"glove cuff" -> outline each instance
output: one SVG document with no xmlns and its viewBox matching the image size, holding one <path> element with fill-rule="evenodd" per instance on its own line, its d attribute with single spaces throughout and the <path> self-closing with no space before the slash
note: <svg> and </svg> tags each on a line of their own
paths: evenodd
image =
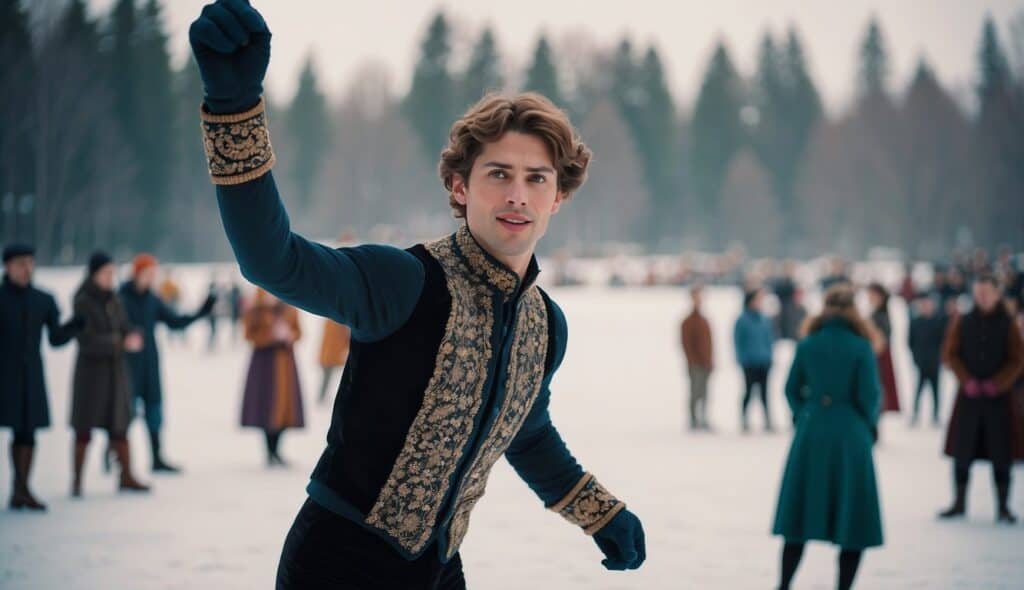
<svg viewBox="0 0 1024 590">
<path fill-rule="evenodd" d="M 586 472 L 583 476 L 564 498 L 549 508 L 570 522 L 583 528 L 584 532 L 589 535 L 593 535 L 606 525 L 617 514 L 627 506 L 610 494 L 596 479 L 592 474 Z"/>
<path fill-rule="evenodd" d="M 230 114 L 212 114 L 205 108 L 200 109 L 204 143 L 210 176 L 215 185 L 236 185 L 253 180 L 267 173 L 276 162 L 270 140 L 265 109 L 265 101 L 261 98 L 258 104 L 245 112 Z"/>
</svg>

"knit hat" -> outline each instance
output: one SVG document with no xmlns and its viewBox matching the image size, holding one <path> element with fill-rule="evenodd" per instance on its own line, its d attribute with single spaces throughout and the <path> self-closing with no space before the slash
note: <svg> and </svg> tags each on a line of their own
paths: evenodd
<svg viewBox="0 0 1024 590">
<path fill-rule="evenodd" d="M 88 263 L 88 274 L 91 276 L 104 266 L 113 262 L 113 260 L 106 252 L 100 251 L 95 251 L 90 257 Z"/>
<path fill-rule="evenodd" d="M 133 277 L 137 276 L 142 272 L 148 268 L 156 267 L 158 264 L 157 258 L 148 253 L 140 253 L 133 258 L 132 269 Z"/>
<path fill-rule="evenodd" d="M 13 243 L 7 245 L 3 250 L 2 258 L 4 263 L 16 257 L 23 256 L 30 256 L 34 255 L 34 248 L 25 244 Z"/>
</svg>

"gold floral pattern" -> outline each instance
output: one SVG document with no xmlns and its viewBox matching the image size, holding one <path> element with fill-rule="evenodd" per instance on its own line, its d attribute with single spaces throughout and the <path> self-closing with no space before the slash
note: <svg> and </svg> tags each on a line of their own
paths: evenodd
<svg viewBox="0 0 1024 590">
<path fill-rule="evenodd" d="M 619 512 L 627 506 L 610 494 L 596 479 L 592 474 L 586 473 L 567 495 L 562 500 L 549 508 L 559 514 L 572 523 L 583 528 L 586 534 L 592 535 L 601 529 Z"/>
<path fill-rule="evenodd" d="M 546 305 L 537 287 L 532 287 L 522 296 L 509 362 L 505 396 L 500 412 L 479 453 L 469 468 L 456 496 L 455 511 L 450 525 L 447 558 L 452 558 L 459 548 L 468 530 L 470 513 L 478 500 L 484 495 L 486 484 L 492 467 L 505 452 L 520 429 L 540 393 L 543 380 L 548 343 L 548 326 Z"/>
<path fill-rule="evenodd" d="M 264 102 L 262 98 L 257 105 L 248 111 L 241 113 L 225 115 L 217 115 L 201 110 L 203 137 L 210 175 L 214 184 L 223 185 L 232 185 L 250 181 L 261 176 L 271 169 L 276 162 L 269 136 Z"/>
</svg>

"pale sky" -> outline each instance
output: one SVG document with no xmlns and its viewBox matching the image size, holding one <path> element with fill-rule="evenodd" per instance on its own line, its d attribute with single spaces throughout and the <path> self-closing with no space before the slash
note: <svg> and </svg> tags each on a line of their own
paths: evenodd
<svg viewBox="0 0 1024 590">
<path fill-rule="evenodd" d="M 368 62 L 384 63 L 391 71 L 394 92 L 405 92 L 429 18 L 442 7 L 460 30 L 475 37 L 483 24 L 493 25 L 504 60 L 515 67 L 526 65 L 540 30 L 555 38 L 584 30 L 599 47 L 613 46 L 626 33 L 638 45 L 657 44 L 665 64 L 670 87 L 683 108 L 693 103 L 712 46 L 717 38 L 724 38 L 744 75 L 752 71 L 762 33 L 768 28 L 779 35 L 792 23 L 802 34 L 814 78 L 831 112 L 847 104 L 854 90 L 857 48 L 871 14 L 878 15 L 891 53 L 895 90 L 903 90 L 920 56 L 927 57 L 944 85 L 962 97 L 969 94 L 976 77 L 976 57 L 984 15 L 991 14 L 996 20 L 1004 49 L 1010 53 L 1008 29 L 1011 18 L 1024 13 L 1024 0 L 946 0 L 834 1 L 760 0 L 669 1 L 491 0 L 420 2 L 413 0 L 334 1 L 322 0 L 253 0 L 253 5 L 263 13 L 273 34 L 272 55 L 266 87 L 279 99 L 291 97 L 302 61 L 310 51 L 315 55 L 323 86 L 333 98 L 339 96 L 353 74 Z M 165 0 L 165 23 L 171 34 L 171 49 L 177 64 L 188 54 L 187 29 L 207 1 L 201 0 Z M 114 0 L 91 0 L 92 11 L 106 13 Z"/>
</svg>

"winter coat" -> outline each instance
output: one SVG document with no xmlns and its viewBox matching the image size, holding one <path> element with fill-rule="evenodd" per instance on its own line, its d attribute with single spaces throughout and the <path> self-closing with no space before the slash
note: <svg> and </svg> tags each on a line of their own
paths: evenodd
<svg viewBox="0 0 1024 590">
<path fill-rule="evenodd" d="M 746 308 L 738 318 L 734 327 L 734 339 L 736 359 L 742 367 L 769 367 L 772 363 L 772 352 L 774 340 L 774 331 L 771 319 L 760 313 Z"/>
<path fill-rule="evenodd" d="M 322 368 L 343 367 L 346 363 L 349 352 L 351 331 L 348 327 L 325 318 L 323 334 L 319 356 L 319 363 Z"/>
<path fill-rule="evenodd" d="M 923 371 L 937 371 L 941 361 L 941 353 L 948 322 L 945 316 L 937 313 L 930 316 L 919 316 L 912 319 L 910 323 L 908 343 L 915 365 Z"/>
<path fill-rule="evenodd" d="M 713 369 L 713 347 L 710 326 L 706 318 L 695 310 L 681 324 L 681 340 L 688 365 L 699 367 L 709 370 Z"/>
<path fill-rule="evenodd" d="M 884 394 L 882 408 L 883 412 L 900 412 L 900 403 L 891 348 L 891 324 L 888 313 L 884 308 L 879 308 L 872 314 L 871 319 L 875 326 L 883 334 L 884 346 L 876 352 L 876 360 Z"/>
<path fill-rule="evenodd" d="M 139 292 L 130 280 L 121 286 L 118 294 L 130 323 L 141 331 L 144 343 L 141 351 L 134 353 L 125 353 L 132 381 L 132 392 L 134 396 L 144 398 L 147 402 L 158 403 L 162 398 L 162 391 L 158 352 L 155 334 L 155 327 L 158 322 L 162 322 L 172 329 L 183 329 L 198 319 L 199 315 L 181 315 L 172 310 L 168 305 L 151 291 Z"/>
<path fill-rule="evenodd" d="M 296 341 L 302 336 L 297 309 L 281 302 L 271 302 L 265 293 L 259 292 L 255 305 L 244 314 L 245 336 L 254 347 L 243 395 L 241 426 L 255 427 L 270 431 L 278 431 L 288 428 L 300 428 L 304 426 L 304 416 L 300 383 L 292 344 L 279 342 L 274 335 L 274 324 L 282 321 L 291 329 Z"/>
<path fill-rule="evenodd" d="M 117 433 L 126 431 L 132 414 L 131 405 L 131 386 L 123 346 L 124 338 L 132 329 L 120 300 L 115 292 L 102 290 L 87 278 L 76 293 L 74 299 L 75 315 L 83 316 L 86 322 L 84 330 L 77 336 L 79 347 L 74 370 L 72 398 L 71 426 L 77 430 L 103 428 Z"/>
<path fill-rule="evenodd" d="M 0 289 L 0 426 L 10 427 L 16 431 L 28 431 L 50 425 L 50 421 L 46 385 L 40 348 L 43 326 L 46 326 L 51 346 L 60 346 L 71 340 L 77 330 L 70 322 L 64 325 L 59 325 L 59 312 L 54 299 L 50 294 L 30 286 L 24 287 L 17 286 L 5 276 Z"/>
<path fill-rule="evenodd" d="M 879 413 L 880 385 L 872 346 L 844 317 L 835 316 L 822 323 L 820 328 L 799 343 L 785 388 L 786 396 L 794 415 L 795 431 L 784 471 L 772 533 L 792 541 L 825 540 L 847 549 L 860 549 L 881 545 L 883 541 L 881 513 L 872 454 L 873 430 Z"/>
</svg>

